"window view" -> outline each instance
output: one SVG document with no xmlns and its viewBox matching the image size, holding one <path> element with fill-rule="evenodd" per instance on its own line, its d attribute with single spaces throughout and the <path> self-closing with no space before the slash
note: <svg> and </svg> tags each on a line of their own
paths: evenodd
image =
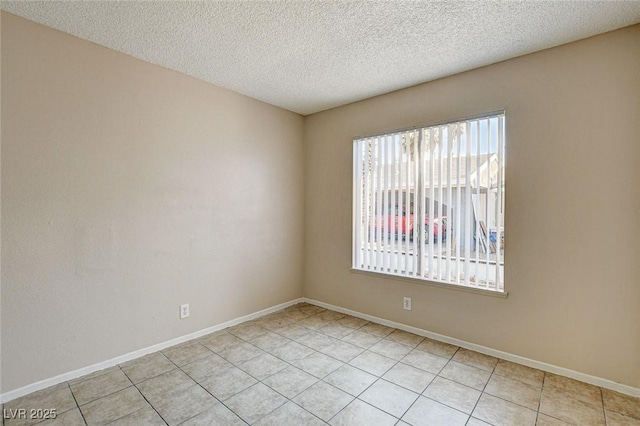
<svg viewBox="0 0 640 426">
<path fill-rule="evenodd" d="M 504 112 L 478 118 L 354 139 L 353 243 L 353 269 L 410 277 L 496 291 L 504 292 L 504 238 L 505 172 L 505 117 Z"/>
</svg>

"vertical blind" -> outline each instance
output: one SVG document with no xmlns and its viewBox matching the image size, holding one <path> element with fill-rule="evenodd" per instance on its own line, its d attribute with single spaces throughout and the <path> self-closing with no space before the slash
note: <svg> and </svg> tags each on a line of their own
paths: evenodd
<svg viewBox="0 0 640 426">
<path fill-rule="evenodd" d="M 408 277 L 504 292 L 505 125 L 505 114 L 501 112 L 477 118 L 354 139 L 353 148 L 353 254 L 352 265 L 354 269 Z"/>
</svg>

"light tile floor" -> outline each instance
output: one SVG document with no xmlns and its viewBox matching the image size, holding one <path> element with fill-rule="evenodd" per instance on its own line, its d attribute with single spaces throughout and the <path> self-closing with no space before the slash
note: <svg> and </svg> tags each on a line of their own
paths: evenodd
<svg viewBox="0 0 640 426">
<path fill-rule="evenodd" d="M 42 421 L 41 425 L 243 425 L 247 424 L 268 425 L 454 425 L 640 425 L 640 399 L 541 371 L 307 304 L 299 304 L 283 310 L 66 383 L 60 384 L 9 402 L 4 407 L 5 418 L 23 408 L 29 416 L 31 409 L 56 409 L 57 419 Z M 32 424 L 38 420 L 4 419 L 5 426 Z"/>
</svg>

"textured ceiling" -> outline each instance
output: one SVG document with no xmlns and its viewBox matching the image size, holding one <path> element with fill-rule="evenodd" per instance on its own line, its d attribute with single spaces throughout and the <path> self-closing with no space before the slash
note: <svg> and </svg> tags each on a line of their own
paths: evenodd
<svg viewBox="0 0 640 426">
<path fill-rule="evenodd" d="M 130 1 L 2 1 L 0 8 L 4 10 L 155 64 L 169 68 L 301 114 L 308 114 L 551 47 L 640 22 L 640 1 L 388 1 L 298 1 L 202 1 L 198 2 Z"/>
</svg>

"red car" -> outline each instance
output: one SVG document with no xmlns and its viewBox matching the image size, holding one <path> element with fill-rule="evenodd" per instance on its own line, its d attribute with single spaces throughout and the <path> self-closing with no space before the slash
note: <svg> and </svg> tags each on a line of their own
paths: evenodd
<svg viewBox="0 0 640 426">
<path fill-rule="evenodd" d="M 393 237 L 397 240 L 400 236 L 404 241 L 408 235 L 410 241 L 413 241 L 414 223 L 414 216 L 412 212 L 407 216 L 405 209 L 401 209 L 397 208 L 388 210 L 395 211 L 395 228 L 393 226 L 394 215 L 388 215 L 376 216 L 375 224 L 381 230 L 377 231 L 383 236 L 386 231 L 391 238 L 392 231 L 394 233 Z M 433 224 L 433 241 L 438 241 L 440 235 L 442 235 L 442 241 L 446 240 L 447 228 L 447 219 L 444 215 L 443 217 L 434 219 Z M 431 220 L 429 216 L 425 216 L 424 229 L 428 231 Z M 428 237 L 425 241 L 428 243 L 430 240 Z"/>
</svg>

